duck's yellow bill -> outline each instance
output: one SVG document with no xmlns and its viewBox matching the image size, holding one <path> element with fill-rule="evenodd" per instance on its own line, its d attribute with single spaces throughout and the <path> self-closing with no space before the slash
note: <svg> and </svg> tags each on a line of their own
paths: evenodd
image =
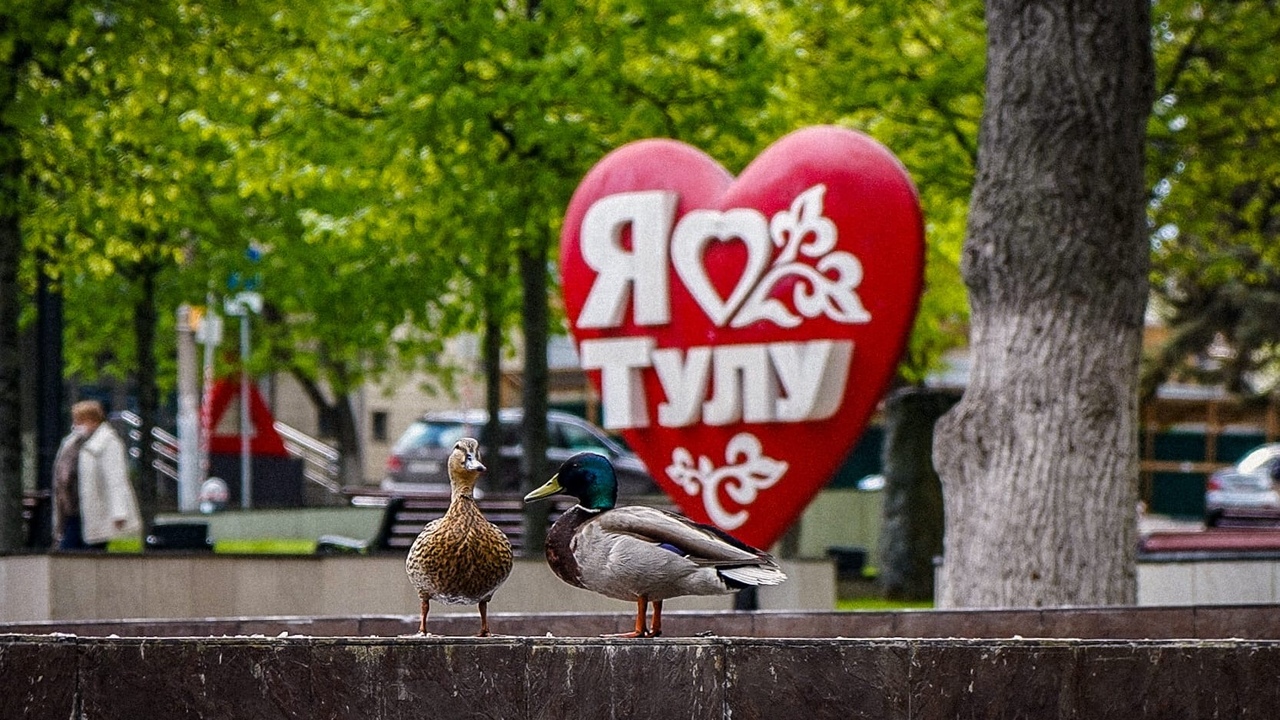
<svg viewBox="0 0 1280 720">
<path fill-rule="evenodd" d="M 551 496 L 564 491 L 558 480 L 558 474 L 556 474 L 545 484 L 527 494 L 524 498 L 525 503 Z"/>
</svg>

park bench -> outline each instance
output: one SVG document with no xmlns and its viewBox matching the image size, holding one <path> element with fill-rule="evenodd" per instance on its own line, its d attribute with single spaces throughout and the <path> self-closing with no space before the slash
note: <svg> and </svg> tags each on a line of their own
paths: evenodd
<svg viewBox="0 0 1280 720">
<path fill-rule="evenodd" d="M 1214 527 L 1227 529 L 1260 528 L 1280 528 L 1280 511 L 1258 508 L 1234 508 L 1220 511 L 1211 519 L 1209 524 Z"/>
<path fill-rule="evenodd" d="M 351 552 L 367 553 L 380 552 L 406 553 L 418 535 L 426 524 L 444 515 L 450 503 L 450 496 L 446 493 L 395 495 L 379 491 L 361 490 L 351 492 L 353 504 L 366 505 L 383 504 L 384 512 L 378 533 L 371 539 L 357 539 L 334 535 L 325 535 L 319 538 L 316 552 L 324 554 Z M 477 498 L 477 504 L 487 519 L 501 529 L 508 537 L 516 554 L 522 554 L 525 547 L 524 510 L 523 496 L 517 493 L 489 492 Z M 542 503 L 544 508 L 548 502 L 548 524 L 552 523 L 566 510 L 577 502 L 569 497 L 556 497 Z M 676 512 L 674 505 L 664 497 L 645 497 L 636 502 Z"/>
</svg>

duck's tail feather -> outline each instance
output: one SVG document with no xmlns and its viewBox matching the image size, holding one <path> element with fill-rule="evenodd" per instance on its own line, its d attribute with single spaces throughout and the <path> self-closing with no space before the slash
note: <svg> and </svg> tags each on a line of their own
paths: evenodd
<svg viewBox="0 0 1280 720">
<path fill-rule="evenodd" d="M 716 570 L 731 588 L 738 589 L 751 586 L 774 585 L 782 584 L 787 578 L 786 574 L 776 565 L 752 565 L 732 567 L 721 567 Z"/>
</svg>

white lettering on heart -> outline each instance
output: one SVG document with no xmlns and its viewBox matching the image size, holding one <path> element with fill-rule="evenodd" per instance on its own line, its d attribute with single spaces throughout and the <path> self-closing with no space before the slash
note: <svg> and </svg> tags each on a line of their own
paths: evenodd
<svg viewBox="0 0 1280 720">
<path fill-rule="evenodd" d="M 604 409 L 603 422 L 607 428 L 645 427 L 649 424 L 642 381 L 639 376 L 639 370 L 650 366 L 655 341 L 647 336 L 599 341 L 582 342 L 581 354 L 584 369 L 601 369 L 601 387 Z"/>
<path fill-rule="evenodd" d="M 696 347 L 690 349 L 687 354 L 677 348 L 664 348 L 652 352 L 653 364 L 668 400 L 658 405 L 658 424 L 665 427 L 686 427 L 698 422 L 711 371 L 712 352 L 710 347 Z"/>
<path fill-rule="evenodd" d="M 716 326 L 740 328 L 762 320 L 790 329 L 807 319 L 822 316 L 843 324 L 862 324 L 872 320 L 856 292 L 865 270 L 855 255 L 835 250 L 839 229 L 824 213 L 826 186 L 819 183 L 799 194 L 787 209 L 768 219 L 753 207 L 724 210 L 694 209 L 675 222 L 678 196 L 671 191 L 643 191 L 614 194 L 595 201 L 584 215 L 580 231 L 581 251 L 584 262 L 597 273 L 577 320 L 578 328 L 615 328 L 622 325 L 629 300 L 636 326 L 664 325 L 671 321 L 668 270 L 669 262 L 696 303 Z M 712 282 L 703 258 L 712 242 L 743 244 L 747 251 L 746 264 L 728 296 L 723 298 Z M 790 304 L 771 296 L 774 288 L 787 278 L 795 278 Z M 626 247 L 624 232 L 630 230 L 630 249 Z"/>
<path fill-rule="evenodd" d="M 821 340 L 804 343 L 798 342 L 774 343 L 769 345 L 771 361 L 782 387 L 782 395 L 776 403 L 776 420 L 784 422 L 802 422 L 827 419 L 837 412 L 843 399 L 846 375 L 852 359 L 853 343 L 828 340 Z"/>
<path fill-rule="evenodd" d="M 711 521 L 722 529 L 731 531 L 743 525 L 750 518 L 747 509 L 757 498 L 759 491 L 772 487 L 780 480 L 790 466 L 785 462 L 764 456 L 762 444 L 754 434 L 740 432 L 730 440 L 725 449 L 725 466 L 717 468 L 707 456 L 700 456 L 695 464 L 692 454 L 684 446 L 673 449 L 671 465 L 666 468 L 667 475 L 690 495 L 702 495 L 704 507 Z M 725 496 L 743 508 L 729 513 L 720 498 L 722 486 Z"/>
<path fill-rule="evenodd" d="M 637 325 L 662 325 L 670 321 L 667 263 L 668 239 L 678 200 L 677 193 L 666 191 L 646 191 L 615 194 L 596 201 L 587 211 L 582 222 L 582 258 L 597 274 L 576 324 L 582 328 L 616 328 L 621 324 L 629 293 L 634 296 L 634 320 Z M 624 248 L 623 231 L 630 228 L 631 249 Z"/>
<path fill-rule="evenodd" d="M 656 349 L 652 337 L 632 337 L 588 340 L 581 342 L 582 364 L 586 370 L 600 370 L 604 426 L 612 431 L 649 426 L 642 370 L 654 367 L 666 399 L 658 405 L 658 424 L 664 427 L 686 427 L 702 421 L 711 426 L 737 423 L 800 422 L 825 419 L 835 414 L 842 403 L 854 349 L 852 340 L 826 340 L 728 345 Z"/>
</svg>

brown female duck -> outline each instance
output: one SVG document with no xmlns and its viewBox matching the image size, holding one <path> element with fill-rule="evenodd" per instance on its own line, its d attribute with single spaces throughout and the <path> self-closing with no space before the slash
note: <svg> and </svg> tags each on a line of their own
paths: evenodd
<svg viewBox="0 0 1280 720">
<path fill-rule="evenodd" d="M 485 466 L 479 461 L 477 440 L 463 437 L 455 445 L 447 461 L 451 487 L 451 503 L 444 516 L 427 524 L 412 545 L 406 560 L 406 571 L 421 600 L 420 634 L 425 634 L 431 599 L 448 604 L 478 604 L 481 621 L 480 636 L 488 636 L 487 605 L 500 585 L 506 580 L 513 566 L 513 555 L 510 542 L 503 532 L 484 517 L 474 500 L 474 487 Z"/>
</svg>

